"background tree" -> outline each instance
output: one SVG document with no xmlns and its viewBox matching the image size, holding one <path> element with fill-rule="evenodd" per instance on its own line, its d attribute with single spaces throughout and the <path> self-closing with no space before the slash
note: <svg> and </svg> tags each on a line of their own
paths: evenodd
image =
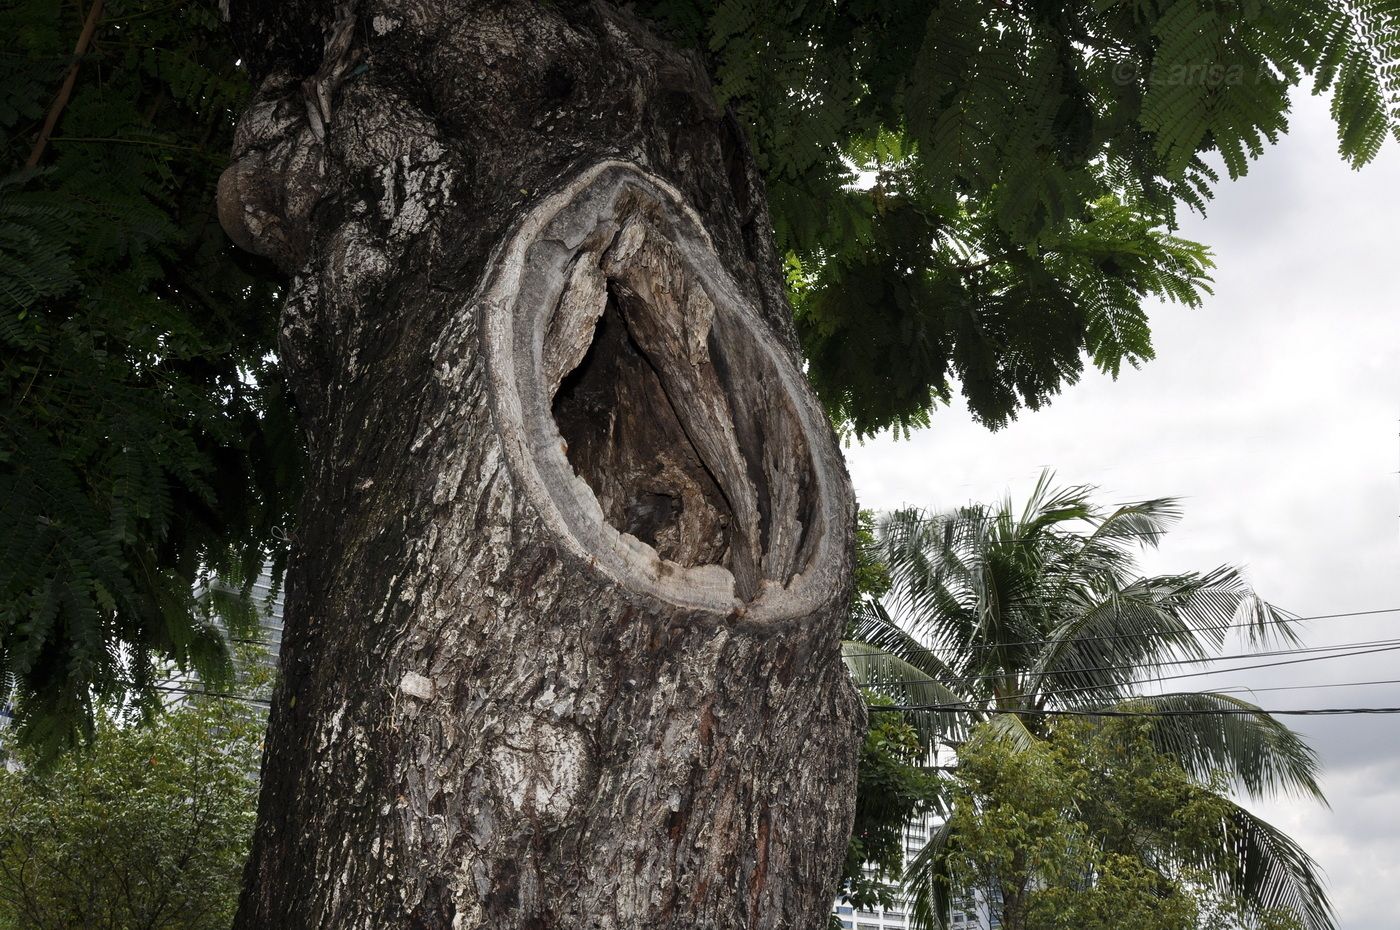
<svg viewBox="0 0 1400 930">
<path fill-rule="evenodd" d="M 900 899 L 898 884 L 904 873 L 906 833 L 912 821 L 925 816 L 946 812 L 946 785 L 930 766 L 928 748 L 915 728 L 897 712 L 873 713 L 860 754 L 854 823 L 837 893 L 838 898 L 861 910 L 896 906 Z M 873 693 L 866 693 L 875 706 L 890 705 L 890 699 Z"/>
<path fill-rule="evenodd" d="M 871 718 L 858 763 L 856 803 L 852 832 L 838 888 L 838 897 L 858 908 L 868 910 L 878 906 L 895 906 L 898 894 L 896 885 L 904 870 L 905 835 L 911 820 L 946 810 L 945 785 L 931 765 L 937 759 L 929 741 L 899 712 L 883 712 Z M 857 608 L 866 599 L 882 597 L 889 589 L 891 581 L 876 534 L 876 513 L 863 509 L 858 514 L 855 544 L 854 588 Z M 890 699 L 873 691 L 864 691 L 865 700 L 880 705 L 891 705 Z"/>
<path fill-rule="evenodd" d="M 199 698 L 162 713 L 144 727 L 101 716 L 90 744 L 41 769 L 34 754 L 19 750 L 22 769 L 0 771 L 0 928 L 8 930 L 213 930 L 230 927 L 255 819 L 258 764 L 265 721 L 262 713 L 236 701 Z"/>
<path fill-rule="evenodd" d="M 1044 930 L 1067 926 L 1092 930 L 1194 930 L 1242 927 L 1296 930 L 1305 924 L 1286 907 L 1261 910 L 1241 898 L 1227 875 L 1237 867 L 1221 829 L 1232 820 L 1231 805 L 1221 797 L 1226 786 L 1220 776 L 1203 783 L 1155 747 L 1147 720 L 1122 718 L 1096 723 L 1074 718 L 1056 720 L 1052 738 L 1022 745 L 983 723 L 959 749 L 958 764 L 950 781 L 952 811 L 944 829 L 944 855 L 937 880 L 944 890 L 974 894 L 1005 930 Z"/>
<path fill-rule="evenodd" d="M 890 514 L 880 525 L 881 552 L 893 583 L 887 596 L 862 606 L 845 657 L 863 687 L 926 710 L 905 711 L 929 738 L 959 741 L 978 723 L 1025 750 L 1054 735 L 1046 710 L 1169 713 L 1145 719 L 1144 731 L 1154 748 L 1207 786 L 1221 773 L 1253 798 L 1286 791 L 1321 800 L 1315 754 L 1294 732 L 1251 703 L 1211 692 L 1144 695 L 1143 684 L 1182 661 L 1207 657 L 1238 627 L 1255 642 L 1294 639 L 1289 618 L 1254 595 L 1235 568 L 1157 576 L 1139 575 L 1135 556 L 1143 547 L 1155 546 L 1180 513 L 1176 501 L 1161 498 L 1107 509 L 1094 504 L 1090 486 L 1055 488 L 1047 472 L 1020 508 L 1007 499 L 995 505 L 969 505 L 943 515 L 908 509 Z M 1234 859 L 1217 877 L 1260 913 L 1286 907 L 1311 929 L 1332 927 L 1331 909 L 1311 859 L 1281 833 L 1242 807 L 1221 799 L 1230 808 L 1220 846 Z M 946 832 L 936 835 L 912 867 L 908 882 L 924 920 L 948 908 L 933 877 L 945 849 Z M 1019 909 L 1013 886 L 1007 907 Z"/>
<path fill-rule="evenodd" d="M 771 200 L 779 249 L 785 255 L 811 378 L 834 415 L 860 432 L 919 424 L 959 386 L 972 413 L 993 427 L 1005 423 L 1022 404 L 1035 409 L 1080 375 L 1086 361 L 1112 374 L 1153 357 L 1143 300 L 1160 297 L 1193 305 L 1204 291 L 1209 263 L 1203 247 L 1169 235 L 1179 208 L 1202 209 L 1222 176 L 1236 178 L 1287 128 L 1288 92 L 1311 80 L 1315 92 L 1332 94 L 1341 156 L 1356 166 L 1370 161 L 1396 126 L 1400 76 L 1386 65 L 1400 54 L 1394 2 L 1187 0 L 1046 4 L 965 0 L 815 4 L 795 0 L 657 0 L 643 5 L 681 41 L 704 50 L 719 91 L 749 126 Z"/>
</svg>

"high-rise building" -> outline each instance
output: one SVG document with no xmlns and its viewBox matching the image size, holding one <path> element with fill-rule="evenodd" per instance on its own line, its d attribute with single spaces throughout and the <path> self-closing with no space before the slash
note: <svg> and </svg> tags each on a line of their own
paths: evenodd
<svg viewBox="0 0 1400 930">
<path fill-rule="evenodd" d="M 13 709 L 8 699 L 9 689 L 5 692 L 7 696 L 0 702 L 0 732 L 13 725 L 14 717 Z M 6 745 L 0 743 L 0 765 L 10 771 L 18 771 L 21 767 L 18 761 L 11 752 L 7 750 Z"/>
<path fill-rule="evenodd" d="M 267 666 L 275 669 L 280 651 L 283 629 L 283 595 L 281 589 L 272 597 L 272 578 L 264 572 L 254 583 L 252 597 L 259 616 L 259 631 L 250 638 L 265 651 L 260 661 Z M 157 687 L 165 692 L 167 706 L 175 706 L 188 699 L 191 694 L 203 689 L 194 673 L 173 671 L 158 681 Z M 9 700 L 10 690 L 5 682 L 0 682 L 0 732 L 13 725 L 14 713 Z M 12 770 L 19 768 L 19 762 L 0 745 L 0 766 Z"/>
<path fill-rule="evenodd" d="M 910 923 L 907 903 L 899 900 L 894 906 L 867 910 L 858 909 L 838 899 L 833 910 L 843 930 L 908 930 Z M 950 930 L 999 930 L 1000 923 L 979 896 L 968 892 L 955 897 L 950 916 Z M 925 847 L 933 830 L 937 829 L 939 822 L 931 818 L 921 818 L 905 826 L 903 859 L 905 867 Z M 867 866 L 867 875 L 874 878 L 875 870 Z"/>
<path fill-rule="evenodd" d="M 252 585 L 251 598 L 258 617 L 257 631 L 248 633 L 246 638 L 232 638 L 233 646 L 256 646 L 260 652 L 258 664 L 275 671 L 279 659 L 283 630 L 283 593 L 279 588 L 274 598 L 271 575 L 263 571 Z M 167 704 L 173 706 L 202 691 L 204 687 L 195 673 L 171 668 L 156 686 L 167 693 Z M 201 588 L 196 587 L 196 595 L 201 594 Z M 245 667 L 239 671 L 250 670 Z"/>
<path fill-rule="evenodd" d="M 255 605 L 259 611 L 260 643 L 266 651 L 265 662 L 275 668 L 279 657 L 283 631 L 283 611 L 284 593 L 280 588 L 272 598 L 272 578 L 264 571 L 254 584 L 252 594 Z"/>
</svg>

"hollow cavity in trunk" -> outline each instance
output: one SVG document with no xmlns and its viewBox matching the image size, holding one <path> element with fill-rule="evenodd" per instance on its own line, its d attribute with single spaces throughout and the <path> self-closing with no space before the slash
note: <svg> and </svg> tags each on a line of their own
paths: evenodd
<svg viewBox="0 0 1400 930">
<path fill-rule="evenodd" d="M 576 258 L 548 328 L 545 353 L 555 389 L 548 402 L 571 468 L 592 490 L 607 524 L 651 547 L 662 561 L 683 567 L 720 566 L 734 578 L 734 595 L 746 602 L 760 595 L 766 581 L 786 585 L 811 557 L 811 529 L 816 520 L 816 497 L 806 436 L 751 323 L 708 293 L 702 274 L 686 256 L 686 243 L 674 241 L 664 223 L 640 210 L 620 219 L 610 235 L 591 240 Z"/>
<path fill-rule="evenodd" d="M 611 292 L 584 359 L 563 381 L 553 400 L 553 414 L 566 443 L 569 462 L 592 488 L 609 523 L 653 547 L 662 558 L 687 566 L 718 564 L 733 570 L 735 523 L 733 508 L 687 431 L 687 397 L 670 397 L 654 361 L 638 344 L 628 326 L 627 315 Z"/>
</svg>

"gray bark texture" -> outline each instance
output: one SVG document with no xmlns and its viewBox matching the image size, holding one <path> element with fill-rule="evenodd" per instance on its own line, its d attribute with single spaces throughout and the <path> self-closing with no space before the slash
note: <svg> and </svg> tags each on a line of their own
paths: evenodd
<svg viewBox="0 0 1400 930">
<path fill-rule="evenodd" d="M 740 126 L 716 104 L 702 66 L 611 6 L 451 0 L 234 0 L 227 13 L 260 88 L 240 122 L 233 162 L 219 185 L 219 216 L 238 245 L 274 259 L 290 274 L 280 348 L 306 427 L 310 464 L 288 581 L 282 668 L 268 736 L 258 825 L 238 928 L 814 928 L 824 926 L 851 823 L 863 708 L 839 661 L 839 641 L 850 594 L 852 492 L 831 431 L 802 377 L 761 185 Z"/>
</svg>

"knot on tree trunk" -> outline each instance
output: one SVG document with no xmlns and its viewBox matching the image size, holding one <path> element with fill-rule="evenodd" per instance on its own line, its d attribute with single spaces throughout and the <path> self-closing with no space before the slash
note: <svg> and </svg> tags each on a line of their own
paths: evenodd
<svg viewBox="0 0 1400 930">
<path fill-rule="evenodd" d="M 355 19 L 354 2 L 337 3 L 335 19 L 325 32 L 324 53 L 316 72 L 300 82 L 288 70 L 275 70 L 262 80 L 253 103 L 240 119 L 235 135 L 233 161 L 220 177 L 216 197 L 219 220 L 235 245 L 271 259 L 286 272 L 294 272 L 304 261 L 311 238 L 310 219 L 324 192 L 327 127 L 331 124 L 333 101 L 347 72 L 361 58 L 362 50 L 354 47 Z"/>
<path fill-rule="evenodd" d="M 278 72 L 265 80 L 256 101 L 239 120 L 232 163 L 222 172 L 217 189 L 216 202 L 220 224 L 238 247 L 273 260 L 284 271 L 291 273 L 303 263 L 311 235 L 308 221 L 323 192 L 325 147 L 309 119 L 298 86 L 287 74 Z"/>
</svg>

